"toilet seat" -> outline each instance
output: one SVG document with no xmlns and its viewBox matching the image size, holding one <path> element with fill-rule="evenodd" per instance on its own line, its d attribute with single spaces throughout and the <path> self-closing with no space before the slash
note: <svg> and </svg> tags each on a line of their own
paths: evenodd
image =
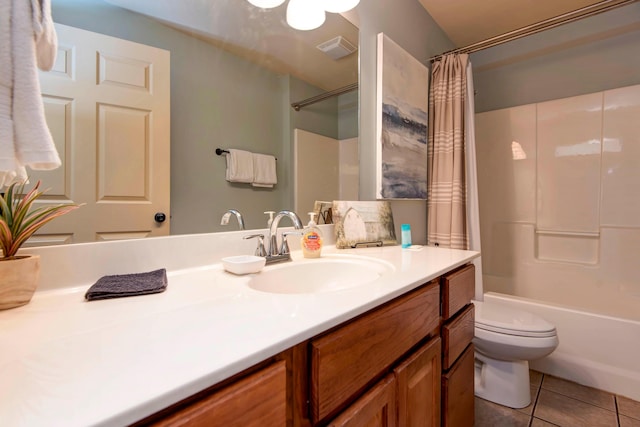
<svg viewBox="0 0 640 427">
<path fill-rule="evenodd" d="M 475 327 L 482 330 L 509 335 L 536 338 L 552 337 L 557 334 L 556 329 L 552 324 L 537 316 L 529 312 L 511 309 L 507 306 L 479 301 L 473 301 L 475 308 Z"/>
</svg>

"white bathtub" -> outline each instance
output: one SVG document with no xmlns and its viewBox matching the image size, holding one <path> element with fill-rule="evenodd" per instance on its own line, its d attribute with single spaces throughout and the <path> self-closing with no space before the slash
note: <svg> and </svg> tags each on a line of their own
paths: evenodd
<svg viewBox="0 0 640 427">
<path fill-rule="evenodd" d="M 640 321 L 629 320 L 577 310 L 499 293 L 489 292 L 484 294 L 485 301 L 496 301 L 537 314 L 557 326 L 559 346 L 552 354 L 544 358 L 530 363 L 530 367 L 535 370 L 640 401 Z"/>
</svg>

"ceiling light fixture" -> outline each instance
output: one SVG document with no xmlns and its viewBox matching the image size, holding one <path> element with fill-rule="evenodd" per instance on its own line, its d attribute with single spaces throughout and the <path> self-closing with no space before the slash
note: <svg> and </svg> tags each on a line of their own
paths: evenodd
<svg viewBox="0 0 640 427">
<path fill-rule="evenodd" d="M 345 12 L 352 9 L 359 4 L 360 0 L 289 0 L 286 12 L 286 18 L 288 25 L 297 30 L 311 30 L 320 27 L 324 22 L 326 18 L 326 12 L 337 13 Z M 280 6 L 286 0 L 247 0 L 254 6 L 266 9 Z"/>
<path fill-rule="evenodd" d="M 311 30 L 320 27 L 325 22 L 326 16 L 325 10 L 322 6 L 320 1 L 316 0 L 290 0 L 287 7 L 286 18 L 288 25 L 297 30 Z"/>
<path fill-rule="evenodd" d="M 257 7 L 263 8 L 268 9 L 266 8 L 271 8 L 279 6 L 284 3 L 285 0 L 248 0 L 251 4 Z"/>
</svg>

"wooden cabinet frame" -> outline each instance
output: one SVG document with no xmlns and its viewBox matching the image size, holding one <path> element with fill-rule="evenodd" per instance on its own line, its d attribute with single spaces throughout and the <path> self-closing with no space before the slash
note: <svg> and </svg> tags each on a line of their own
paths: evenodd
<svg viewBox="0 0 640 427">
<path fill-rule="evenodd" d="M 470 323 L 473 319 L 473 306 L 469 306 L 455 319 L 445 324 L 440 316 L 441 310 L 452 316 L 469 302 L 469 289 L 473 287 L 473 267 L 466 266 L 397 298 L 307 341 L 301 343 L 218 384 L 139 422 L 135 426 L 276 426 L 290 427 L 339 426 L 344 427 L 377 426 L 428 427 L 473 425 L 473 408 L 469 409 L 469 402 L 473 405 L 473 345 L 465 346 L 465 342 L 470 339 Z M 460 418 L 461 411 L 467 416 Z"/>
</svg>

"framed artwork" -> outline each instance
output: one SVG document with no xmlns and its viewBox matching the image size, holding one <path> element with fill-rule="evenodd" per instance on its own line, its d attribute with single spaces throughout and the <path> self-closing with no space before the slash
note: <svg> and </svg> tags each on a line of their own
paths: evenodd
<svg viewBox="0 0 640 427">
<path fill-rule="evenodd" d="M 427 199 L 427 141 L 429 89 L 429 72 L 427 67 L 404 50 L 383 33 L 379 33 L 377 40 L 377 121 L 376 125 L 377 139 L 377 199 Z"/>
<path fill-rule="evenodd" d="M 392 211 L 389 201 L 333 201 L 333 207 L 332 211 L 335 224 L 336 248 L 340 249 L 373 246 L 397 245 Z"/>
</svg>

